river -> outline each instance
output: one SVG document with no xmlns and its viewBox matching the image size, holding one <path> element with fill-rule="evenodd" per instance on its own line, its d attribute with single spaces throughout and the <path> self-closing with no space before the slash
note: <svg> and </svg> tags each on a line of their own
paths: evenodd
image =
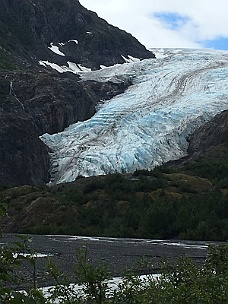
<svg viewBox="0 0 228 304">
<path fill-rule="evenodd" d="M 144 258 L 150 264 L 147 266 L 137 266 L 137 273 L 142 274 L 155 273 L 159 273 L 160 263 L 166 259 L 171 263 L 175 263 L 179 258 L 188 256 L 198 263 L 203 263 L 207 254 L 207 246 L 215 243 L 210 242 L 192 241 L 166 240 L 134 239 L 124 238 L 92 237 L 87 237 L 64 235 L 26 235 L 29 240 L 28 244 L 32 250 L 36 255 L 36 278 L 39 287 L 45 286 L 49 286 L 55 283 L 54 280 L 44 275 L 47 262 L 50 257 L 60 268 L 61 273 L 65 273 L 69 279 L 73 274 L 74 265 L 77 263 L 77 250 L 87 247 L 88 259 L 94 265 L 102 264 L 107 266 L 113 276 L 121 276 L 126 269 L 131 269 Z M 0 241 L 1 245 L 12 244 L 19 239 L 13 234 L 3 234 Z M 32 275 L 32 270 L 27 264 L 22 271 L 24 278 L 24 282 L 28 281 Z M 22 285 L 26 288 L 26 283 Z"/>
</svg>

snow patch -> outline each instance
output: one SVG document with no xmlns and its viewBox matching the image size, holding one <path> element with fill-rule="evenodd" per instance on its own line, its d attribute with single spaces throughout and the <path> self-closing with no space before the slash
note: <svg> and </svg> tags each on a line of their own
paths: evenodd
<svg viewBox="0 0 228 304">
<path fill-rule="evenodd" d="M 58 46 L 53 45 L 53 44 L 52 42 L 50 47 L 47 47 L 53 52 L 58 55 L 63 56 L 65 56 L 65 54 L 60 51 Z"/>
<path fill-rule="evenodd" d="M 103 69 L 108 67 L 104 65 L 100 65 L 100 69 Z"/>
<path fill-rule="evenodd" d="M 63 43 L 57 43 L 61 46 L 63 46 L 70 42 L 76 42 L 74 43 L 79 44 L 78 40 L 74 39 L 70 39 L 72 40 L 68 40 L 67 42 Z"/>
<path fill-rule="evenodd" d="M 79 44 L 78 40 L 72 40 L 74 39 L 70 40 L 66 43 L 73 42 L 76 44 Z"/>
<path fill-rule="evenodd" d="M 39 63 L 41 66 L 48 67 L 48 66 L 57 71 L 60 73 L 66 72 L 66 71 L 63 66 L 60 66 L 54 63 L 52 63 L 48 61 L 39 61 Z"/>
<path fill-rule="evenodd" d="M 41 66 L 48 67 L 48 66 L 57 71 L 60 73 L 69 72 L 76 74 L 79 74 L 85 72 L 91 71 L 91 69 L 86 67 L 83 67 L 82 65 L 67 61 L 68 66 L 60 66 L 54 63 L 52 63 L 48 61 L 39 61 L 39 63 Z"/>
<path fill-rule="evenodd" d="M 136 58 L 130 55 L 128 55 L 128 58 L 133 62 L 139 62 L 142 61 L 138 58 Z"/>
<path fill-rule="evenodd" d="M 124 57 L 126 56 L 121 55 L 121 56 L 124 60 L 126 63 L 136 62 L 140 62 L 140 59 L 138 58 L 136 58 L 132 56 L 128 55 L 128 58 Z"/>
<path fill-rule="evenodd" d="M 76 64 L 72 62 L 68 62 L 70 61 L 66 62 L 68 63 L 69 71 L 71 71 L 76 74 L 80 72 L 87 72 L 91 71 L 91 69 L 83 66 L 80 64 Z"/>
</svg>

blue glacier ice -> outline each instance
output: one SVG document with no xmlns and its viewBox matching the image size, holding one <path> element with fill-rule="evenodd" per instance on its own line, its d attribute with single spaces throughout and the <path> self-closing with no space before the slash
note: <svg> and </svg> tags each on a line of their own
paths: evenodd
<svg viewBox="0 0 228 304">
<path fill-rule="evenodd" d="M 104 68 L 98 71 L 84 72 L 80 74 L 82 80 L 95 80 L 100 82 L 111 81 L 117 82 L 131 78 L 133 85 L 126 92 L 115 97 L 110 100 L 101 102 L 95 115 L 87 121 L 75 123 L 60 133 L 51 135 L 47 134 L 42 135 L 41 139 L 52 149 L 51 158 L 51 184 L 75 181 L 78 175 L 85 176 L 101 175 L 116 172 L 132 172 L 138 169 L 151 169 L 163 163 L 186 155 L 188 144 L 185 138 L 201 125 L 223 110 L 228 109 L 228 52 L 224 51 L 184 49 L 154 49 L 153 51 L 158 53 L 158 59 L 151 59 Z"/>
</svg>

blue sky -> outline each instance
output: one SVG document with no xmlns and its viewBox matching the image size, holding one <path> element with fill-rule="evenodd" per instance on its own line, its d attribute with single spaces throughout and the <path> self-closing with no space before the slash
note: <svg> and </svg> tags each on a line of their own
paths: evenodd
<svg viewBox="0 0 228 304">
<path fill-rule="evenodd" d="M 95 12 L 110 23 L 129 32 L 148 48 L 182 47 L 185 48 L 211 48 L 224 50 L 228 50 L 228 20 L 227 16 L 228 8 L 228 0 L 95 0 L 79 0 L 82 5 Z"/>
<path fill-rule="evenodd" d="M 212 40 L 201 41 L 201 45 L 202 43 L 205 48 L 210 48 L 222 50 L 228 50 L 228 37 L 222 37 Z"/>
<path fill-rule="evenodd" d="M 176 31 L 178 30 L 186 24 L 190 19 L 188 16 L 181 15 L 177 13 L 161 12 L 156 12 L 150 16 L 151 19 L 155 18 L 157 19 L 170 29 L 174 31 Z"/>
</svg>

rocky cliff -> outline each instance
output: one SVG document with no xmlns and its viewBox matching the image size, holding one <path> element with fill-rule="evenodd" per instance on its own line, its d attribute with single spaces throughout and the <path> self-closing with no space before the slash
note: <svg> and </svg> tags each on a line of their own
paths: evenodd
<svg viewBox="0 0 228 304">
<path fill-rule="evenodd" d="M 188 149 L 188 154 L 187 156 L 174 161 L 170 161 L 163 166 L 169 167 L 176 168 L 174 167 L 186 168 L 197 165 L 205 165 L 205 163 L 215 162 L 219 163 L 225 161 L 228 155 L 228 112 L 227 110 L 217 115 L 209 121 L 200 127 L 188 137 L 189 144 Z M 227 169 L 223 166 L 223 172 Z M 210 171 L 210 167 L 208 170 Z"/>
<path fill-rule="evenodd" d="M 212 146 L 216 146 L 219 145 L 224 144 L 228 145 L 228 110 L 217 115 L 211 120 L 207 123 L 202 126 L 193 133 L 189 138 L 189 144 L 188 153 L 191 155 L 195 153 L 200 152 L 199 153 Z"/>
<path fill-rule="evenodd" d="M 68 61 L 88 67 L 97 69 L 102 65 L 110 65 L 124 62 L 123 56 L 128 57 L 128 55 L 139 58 L 150 58 L 155 56 L 150 52 L 131 35 L 109 24 L 104 20 L 98 17 L 96 13 L 89 11 L 82 6 L 78 0 L 2 0 L 0 4 L 0 45 L 14 56 L 16 61 L 25 64 L 32 64 L 36 65 L 39 60 L 46 60 L 60 64 L 66 64 Z M 65 55 L 59 55 L 50 48 L 52 44 L 59 48 L 60 53 Z"/>
<path fill-rule="evenodd" d="M 62 130 L 70 124 L 79 120 L 85 120 L 94 114 L 96 104 L 100 99 L 110 97 L 122 91 L 126 88 L 127 84 L 122 83 L 116 84 L 110 83 L 100 84 L 92 81 L 83 83 L 78 81 L 78 77 L 73 74 L 68 75 L 55 72 L 43 71 L 37 73 L 32 69 L 24 71 L 9 72 L 6 79 L 3 73 L 0 78 L 2 97 L 0 113 L 0 136 L 1 140 L 0 151 L 1 170 L 0 171 L 0 183 L 5 184 L 42 184 L 47 182 L 49 178 L 48 170 L 49 164 L 48 150 L 38 136 L 46 132 L 51 133 L 55 133 Z"/>
<path fill-rule="evenodd" d="M 123 62 L 129 56 L 140 58 L 153 58 L 154 54 L 145 49 L 134 37 L 124 31 L 112 26 L 92 12 L 86 9 L 76 0 L 1 0 L 0 5 L 0 140 L 0 184 L 45 184 L 49 178 L 49 162 L 48 149 L 41 141 L 38 136 L 46 132 L 53 133 L 61 131 L 71 123 L 88 119 L 95 113 L 97 104 L 100 99 L 107 99 L 124 91 L 130 84 L 123 82 L 115 83 L 107 82 L 102 84 L 92 81 L 80 81 L 79 76 L 73 73 L 59 73 L 52 69 L 41 66 L 40 61 L 54 63 L 60 66 L 66 66 L 72 64 L 80 69 L 81 65 L 86 68 L 97 69 L 102 65 L 110 65 Z"/>
</svg>

